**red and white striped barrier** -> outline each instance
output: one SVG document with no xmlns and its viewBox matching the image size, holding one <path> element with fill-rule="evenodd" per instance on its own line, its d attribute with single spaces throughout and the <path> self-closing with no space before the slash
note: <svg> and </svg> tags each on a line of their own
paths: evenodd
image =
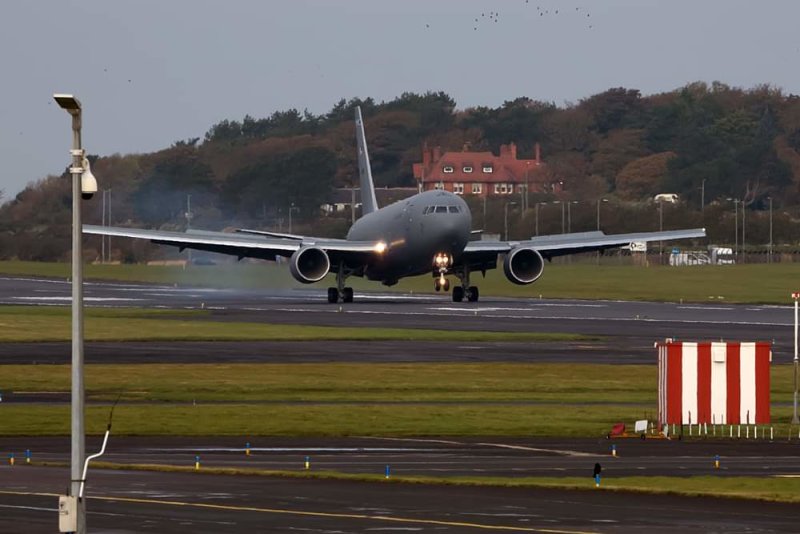
<svg viewBox="0 0 800 534">
<path fill-rule="evenodd" d="M 766 342 L 667 342 L 658 344 L 659 394 L 659 424 L 766 424 L 770 422 L 770 364 L 772 357 L 771 344 Z"/>
</svg>

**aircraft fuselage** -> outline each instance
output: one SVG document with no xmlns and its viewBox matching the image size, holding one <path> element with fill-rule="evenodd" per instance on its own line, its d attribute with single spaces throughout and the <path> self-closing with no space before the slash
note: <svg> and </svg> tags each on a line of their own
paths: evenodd
<svg viewBox="0 0 800 534">
<path fill-rule="evenodd" d="M 466 203 L 461 197 L 449 192 L 438 190 L 423 192 L 365 215 L 353 224 L 346 239 L 364 241 L 381 241 L 387 244 L 386 253 L 366 266 L 364 274 L 368 279 L 382 281 L 390 285 L 403 277 L 418 275 L 432 272 L 434 257 L 438 254 L 449 254 L 456 263 L 469 240 L 471 229 L 471 213 Z"/>
</svg>

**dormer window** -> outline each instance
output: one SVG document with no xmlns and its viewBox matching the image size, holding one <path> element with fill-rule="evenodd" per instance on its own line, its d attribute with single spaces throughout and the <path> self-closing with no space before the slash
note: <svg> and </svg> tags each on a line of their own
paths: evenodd
<svg viewBox="0 0 800 534">
<path fill-rule="evenodd" d="M 473 171 L 473 167 L 471 166 L 464 166 L 461 170 L 465 173 L 472 173 Z"/>
<path fill-rule="evenodd" d="M 453 173 L 454 171 L 454 170 L 453 166 L 447 165 L 443 167 L 443 172 L 446 173 Z"/>
<path fill-rule="evenodd" d="M 484 165 L 482 169 L 483 173 L 492 173 L 493 171 L 493 167 L 490 165 Z"/>
</svg>

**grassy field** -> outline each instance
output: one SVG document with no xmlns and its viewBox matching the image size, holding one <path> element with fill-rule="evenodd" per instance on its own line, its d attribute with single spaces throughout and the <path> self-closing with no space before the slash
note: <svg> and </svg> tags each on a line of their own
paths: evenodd
<svg viewBox="0 0 800 534">
<path fill-rule="evenodd" d="M 194 312 L 134 309 L 113 309 L 97 308 L 87 311 L 85 322 L 85 340 L 90 341 L 239 341 L 266 340 L 272 341 L 331 340 L 369 340 L 449 341 L 470 342 L 514 341 L 520 342 L 586 340 L 598 338 L 572 334 L 519 332 L 515 333 L 387 328 L 357 328 L 214 321 L 203 319 L 205 312 L 201 310 Z M 0 306 L 0 342 L 25 342 L 68 341 L 71 335 L 70 309 L 65 307 Z"/>
<path fill-rule="evenodd" d="M 607 264 L 599 266 L 589 263 L 547 264 L 542 279 L 529 286 L 515 286 L 507 281 L 500 270 L 489 271 L 485 280 L 478 274 L 472 281 L 480 286 L 483 296 L 517 296 L 557 298 L 612 299 L 697 302 L 790 303 L 790 292 L 797 289 L 796 280 L 800 267 L 790 263 L 689 267 L 643 267 Z M 264 264 L 233 264 L 199 267 L 149 267 L 142 265 L 87 265 L 84 272 L 88 278 L 154 282 L 172 284 L 246 288 L 253 287 L 276 288 L 299 287 L 289 274 L 285 265 Z M 69 277 L 69 264 L 6 261 L 0 263 L 0 273 L 33 276 Z M 390 290 L 432 293 L 431 277 L 423 276 L 402 281 Z M 356 290 L 388 290 L 381 285 L 357 279 L 351 279 Z"/>
<path fill-rule="evenodd" d="M 122 399 L 136 403 L 118 405 L 115 414 L 115 432 L 134 435 L 398 435 L 603 436 L 615 422 L 639 419 L 656 411 L 656 372 L 654 366 L 570 364 L 315 364 L 87 365 L 86 385 L 89 399 Z M 70 430 L 67 404 L 16 404 L 0 404 L 0 435 L 37 435 L 66 434 Z M 0 366 L 0 389 L 21 392 L 65 392 L 69 390 L 69 366 L 8 366 Z M 773 366 L 773 399 L 778 402 L 790 400 L 791 366 Z M 89 432 L 101 432 L 107 421 L 109 405 L 91 405 L 86 413 Z M 776 420 L 789 415 L 789 406 L 772 407 Z M 776 424 L 778 435 L 786 429 Z"/>
</svg>

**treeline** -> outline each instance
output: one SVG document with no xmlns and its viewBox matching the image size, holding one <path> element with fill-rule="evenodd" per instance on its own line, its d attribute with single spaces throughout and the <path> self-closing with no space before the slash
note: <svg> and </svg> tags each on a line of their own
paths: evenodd
<svg viewBox="0 0 800 534">
<path fill-rule="evenodd" d="M 110 189 L 111 222 L 117 224 L 176 229 L 187 227 L 187 199 L 191 196 L 192 226 L 214 229 L 227 226 L 286 227 L 290 211 L 296 230 L 341 236 L 348 221 L 321 220 L 319 209 L 333 188 L 357 184 L 353 123 L 354 107 L 361 106 L 365 120 L 376 186 L 413 186 L 412 163 L 421 159 L 422 144 L 456 150 L 467 144 L 473 150 L 499 150 L 499 144 L 514 141 L 521 158 L 533 157 L 534 143 L 541 144 L 547 182 L 563 182 L 562 198 L 540 197 L 531 201 L 573 200 L 588 206 L 599 198 L 610 199 L 622 214 L 624 205 L 648 220 L 624 216 L 614 230 L 653 229 L 652 207 L 633 207 L 661 192 L 679 193 L 689 220 L 712 227 L 721 221 L 705 221 L 700 212 L 701 201 L 718 204 L 724 215 L 732 211 L 734 202 L 752 212 L 754 222 L 771 198 L 779 221 L 788 228 L 778 232 L 782 241 L 797 242 L 792 206 L 800 204 L 800 98 L 767 85 L 743 90 L 716 82 L 691 84 L 674 91 L 644 97 L 635 89 L 613 88 L 564 107 L 520 96 L 497 107 L 458 109 L 454 100 L 444 92 L 406 93 L 386 102 L 357 98 L 339 100 L 328 112 L 319 115 L 294 109 L 278 111 L 267 117 L 226 120 L 212 126 L 204 136 L 180 141 L 157 153 L 91 157 L 102 188 Z M 65 259 L 69 251 L 70 185 L 66 172 L 60 176 L 50 176 L 32 184 L 0 208 L 0 256 L 25 259 Z M 113 248 L 116 259 L 137 260 L 149 255 L 150 246 L 116 239 Z M 500 232 L 502 204 L 490 201 L 484 230 Z M 510 234 L 531 235 L 532 212 L 512 218 Z M 84 205 L 87 223 L 101 223 L 101 195 Z M 713 241 L 730 241 L 734 230 L 721 228 Z"/>
</svg>

